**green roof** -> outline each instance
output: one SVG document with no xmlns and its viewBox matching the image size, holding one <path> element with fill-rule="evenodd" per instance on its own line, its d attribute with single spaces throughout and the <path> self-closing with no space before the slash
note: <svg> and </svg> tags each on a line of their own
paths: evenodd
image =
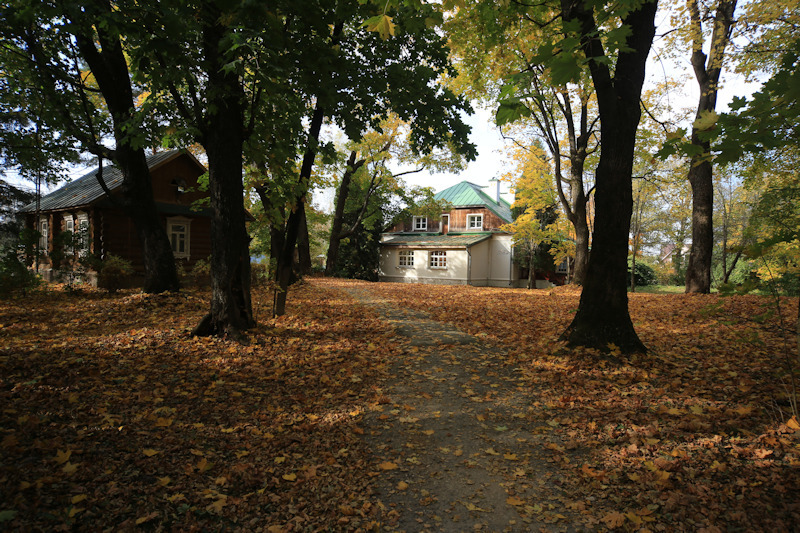
<svg viewBox="0 0 800 533">
<path fill-rule="evenodd" d="M 457 184 L 437 193 L 434 197 L 437 200 L 441 200 L 446 201 L 454 207 L 483 206 L 508 223 L 512 222 L 512 217 L 510 204 L 502 198 L 497 202 L 484 192 L 483 187 L 467 181 L 463 181 Z"/>
<path fill-rule="evenodd" d="M 492 233 L 470 233 L 472 234 L 442 235 L 395 235 L 388 239 L 380 243 L 381 245 L 396 246 L 421 247 L 439 247 L 468 248 L 485 240 L 491 238 Z"/>
</svg>

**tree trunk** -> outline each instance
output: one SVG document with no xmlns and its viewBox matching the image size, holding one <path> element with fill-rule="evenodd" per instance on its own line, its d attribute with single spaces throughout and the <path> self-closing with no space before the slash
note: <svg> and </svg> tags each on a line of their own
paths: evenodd
<svg viewBox="0 0 800 533">
<path fill-rule="evenodd" d="M 356 167 L 356 161 L 357 153 L 352 150 L 347 162 L 347 166 L 341 180 L 336 198 L 336 203 L 332 221 L 331 230 L 326 262 L 326 275 L 331 276 L 335 273 L 338 260 L 338 254 L 342 231 L 344 211 L 347 200 L 349 196 L 349 190 L 351 179 L 356 170 L 364 163 L 364 159 L 360 161 L 361 164 Z"/>
<path fill-rule="evenodd" d="M 596 172 L 596 204 L 595 227 L 587 272 L 577 314 L 563 336 L 571 346 L 585 346 L 606 352 L 616 347 L 623 353 L 647 351 L 635 332 L 629 315 L 626 277 L 627 271 L 628 240 L 632 211 L 632 172 L 636 132 L 640 118 L 639 102 L 645 73 L 645 64 L 655 32 L 654 21 L 657 3 L 649 2 L 625 16 L 622 22 L 631 29 L 627 42 L 631 50 L 619 53 L 613 78 L 605 61 L 605 55 L 591 8 L 583 2 L 573 3 L 569 0 L 562 0 L 562 11 L 565 22 L 579 22 L 583 37 L 582 46 L 587 56 L 597 97 L 601 123 L 601 156 Z"/>
<path fill-rule="evenodd" d="M 150 293 L 179 290 L 180 286 L 170 242 L 157 210 L 154 198 L 151 178 L 143 148 L 133 146 L 130 130 L 136 113 L 128 68 L 119 35 L 105 27 L 101 26 L 96 28 L 100 50 L 96 46 L 93 36 L 77 33 L 76 41 L 83 56 L 94 75 L 112 117 L 115 140 L 114 161 L 123 175 L 122 192 L 122 207 L 132 220 L 141 245 L 145 272 L 144 291 Z M 112 11 L 109 4 L 107 10 Z"/>
<path fill-rule="evenodd" d="M 277 317 L 285 314 L 285 304 L 292 273 L 292 266 L 294 258 L 294 253 L 301 224 L 301 212 L 304 208 L 306 195 L 316 153 L 316 146 L 325 114 L 323 109 L 318 104 L 313 114 L 309 130 L 308 140 L 299 177 L 299 182 L 301 186 L 301 191 L 295 199 L 295 209 L 289 213 L 285 229 L 285 236 L 281 252 L 277 258 L 276 272 L 277 294 L 275 301 L 274 313 Z"/>
<path fill-rule="evenodd" d="M 529 270 L 528 275 L 527 290 L 536 289 L 535 263 L 535 252 L 531 252 L 530 254 L 528 268 Z"/>
<path fill-rule="evenodd" d="M 576 236 L 575 243 L 575 265 L 572 279 L 572 283 L 579 285 L 583 285 L 586 277 L 589 259 L 589 245 L 590 235 L 587 218 L 586 199 L 583 193 L 583 187 L 581 182 L 579 197 L 575 202 L 575 207 L 574 211 L 575 217 L 573 224 Z"/>
<path fill-rule="evenodd" d="M 307 219 L 306 205 L 300 213 L 301 217 L 297 248 L 298 248 L 298 271 L 300 276 L 310 275 L 312 268 L 312 261 L 310 253 L 310 238 Z"/>
<path fill-rule="evenodd" d="M 710 160 L 710 143 L 701 139 L 697 128 L 693 126 L 691 142 L 702 149 L 701 155 L 692 157 L 688 178 L 691 185 L 693 197 L 692 212 L 692 242 L 686 274 L 685 293 L 709 293 L 711 288 L 711 277 L 713 242 L 713 169 Z M 700 96 L 697 109 L 696 118 L 715 110 L 719 80 L 726 47 L 729 41 L 731 29 L 734 22 L 733 17 L 737 1 L 722 0 L 719 4 L 714 18 L 714 28 L 710 45 L 710 56 L 706 64 L 707 55 L 702 51 L 703 42 L 701 13 L 697 1 L 693 0 L 688 2 L 694 38 L 691 61 L 700 90 Z"/>
<path fill-rule="evenodd" d="M 697 163 L 692 157 L 692 165 L 688 175 L 692 190 L 692 241 L 686 274 L 685 293 L 709 293 L 711 286 L 711 275 L 713 244 L 713 194 L 712 165 L 707 161 Z M 705 150 L 709 148 L 709 143 L 701 143 Z"/>
<path fill-rule="evenodd" d="M 225 33 L 217 17 L 210 17 L 211 25 L 204 27 L 203 37 L 204 69 L 208 76 L 207 89 L 208 104 L 210 108 L 202 133 L 203 145 L 207 153 L 209 165 L 209 188 L 212 212 L 211 229 L 212 254 L 211 261 L 212 296 L 210 312 L 192 332 L 196 335 L 230 335 L 238 339 L 242 331 L 254 326 L 250 289 L 249 237 L 247 233 L 242 175 L 243 141 L 243 92 L 237 74 L 224 68 L 226 62 L 220 45 Z"/>
</svg>

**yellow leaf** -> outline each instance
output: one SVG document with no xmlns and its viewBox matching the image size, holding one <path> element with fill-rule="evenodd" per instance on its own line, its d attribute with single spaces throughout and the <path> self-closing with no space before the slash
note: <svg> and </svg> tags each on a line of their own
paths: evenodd
<svg viewBox="0 0 800 533">
<path fill-rule="evenodd" d="M 67 462 L 62 469 L 63 472 L 67 474 L 71 474 L 78 470 L 77 469 L 80 463 L 75 463 L 75 464 L 68 462 Z"/>
<path fill-rule="evenodd" d="M 71 450 L 63 451 L 59 450 L 54 460 L 58 464 L 62 464 L 66 462 L 67 462 L 71 455 Z"/>
<path fill-rule="evenodd" d="M 434 430 L 423 430 L 422 433 L 429 436 L 434 434 Z"/>
<path fill-rule="evenodd" d="M 609 528 L 614 528 L 622 526 L 625 521 L 625 517 L 622 513 L 616 512 L 611 512 L 601 519 Z"/>
<path fill-rule="evenodd" d="M 719 116 L 715 111 L 705 110 L 700 112 L 700 116 L 694 121 L 693 126 L 696 130 L 702 131 L 706 131 L 712 129 L 716 124 L 719 118 Z"/>
<path fill-rule="evenodd" d="M 160 486 L 166 486 L 171 482 L 171 478 L 167 476 L 163 477 L 158 478 L 158 482 Z"/>
<path fill-rule="evenodd" d="M 791 429 L 796 430 L 800 429 L 800 424 L 795 416 L 794 416 L 788 420 L 786 424 L 787 427 Z"/>
<path fill-rule="evenodd" d="M 82 508 L 80 508 L 74 507 L 69 510 L 68 517 L 72 518 L 77 514 L 86 509 Z"/>
<path fill-rule="evenodd" d="M 208 506 L 207 505 L 207 509 L 218 513 L 222 513 L 222 509 L 227 503 L 227 495 L 220 495 L 220 498 Z"/>
<path fill-rule="evenodd" d="M 467 502 L 468 503 L 464 503 L 465 507 L 470 511 L 484 512 L 488 512 L 486 510 L 476 506 L 474 504 Z"/>
<path fill-rule="evenodd" d="M 513 506 L 519 506 L 524 504 L 524 501 L 515 497 L 511 496 L 507 498 L 506 503 Z"/>
<path fill-rule="evenodd" d="M 72 404 L 77 402 L 79 398 L 79 394 L 75 393 L 71 393 L 68 397 L 68 402 Z"/>
<path fill-rule="evenodd" d="M 176 501 L 184 500 L 186 496 L 182 493 L 177 493 L 167 498 L 169 501 L 174 503 Z"/>
<path fill-rule="evenodd" d="M 486 454 L 495 456 L 500 455 L 499 453 L 492 448 L 489 448 L 485 450 L 485 452 Z"/>
<path fill-rule="evenodd" d="M 633 512 L 629 512 L 624 515 L 628 518 L 628 519 L 636 525 L 641 525 L 643 522 L 641 518 Z"/>
<path fill-rule="evenodd" d="M 703 413 L 703 410 L 701 406 L 692 405 L 694 406 L 690 406 L 690 411 L 694 414 L 698 415 Z"/>
<path fill-rule="evenodd" d="M 86 494 L 80 494 L 82 495 L 77 495 L 72 498 L 71 501 L 73 505 L 78 503 L 88 498 Z"/>
<path fill-rule="evenodd" d="M 288 473 L 290 474 L 285 474 L 281 477 L 285 480 L 288 481 L 294 481 L 297 479 L 297 475 L 293 473 Z"/>
<path fill-rule="evenodd" d="M 516 454 L 504 454 L 503 457 L 507 460 L 513 461 L 518 460 L 518 458 Z"/>
<path fill-rule="evenodd" d="M 140 525 L 153 519 L 157 517 L 158 517 L 158 512 L 153 512 L 149 514 L 136 519 L 136 525 Z"/>
<path fill-rule="evenodd" d="M 409 486 L 408 483 L 404 482 L 405 481 L 400 481 L 397 485 L 397 490 L 401 490 L 402 491 L 406 490 Z"/>
<path fill-rule="evenodd" d="M 173 419 L 169 418 L 170 419 L 166 418 L 159 417 L 156 422 L 155 425 L 157 427 L 168 427 L 172 425 L 173 421 Z"/>
<path fill-rule="evenodd" d="M 160 453 L 159 451 L 151 448 L 147 448 L 149 449 L 145 449 L 141 452 L 146 456 L 151 457 Z"/>
<path fill-rule="evenodd" d="M 249 455 L 250 452 L 245 450 L 240 451 L 236 452 L 236 456 L 237 458 L 241 458 L 247 455 Z"/>
<path fill-rule="evenodd" d="M 395 462 L 383 462 L 378 465 L 378 467 L 382 470 L 393 470 L 398 468 L 398 466 Z"/>
<path fill-rule="evenodd" d="M 212 466 L 212 463 L 208 462 L 205 458 L 203 458 L 198 462 L 197 467 L 200 472 L 205 472 L 209 470 Z"/>
</svg>

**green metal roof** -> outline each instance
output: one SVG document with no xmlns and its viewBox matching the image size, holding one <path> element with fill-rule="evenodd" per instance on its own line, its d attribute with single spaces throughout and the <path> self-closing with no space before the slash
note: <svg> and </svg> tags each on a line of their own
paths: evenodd
<svg viewBox="0 0 800 533">
<path fill-rule="evenodd" d="M 105 195 L 96 177 L 99 169 L 95 169 L 90 172 L 70 182 L 41 198 L 40 205 L 40 211 L 46 211 L 86 206 L 93 203 Z M 115 166 L 103 167 L 103 180 L 111 191 L 121 186 L 123 178 L 121 171 Z M 147 157 L 148 168 L 152 168 L 180 154 L 182 150 L 171 150 L 154 154 Z M 35 201 L 19 210 L 23 212 L 34 212 L 36 208 Z"/>
<path fill-rule="evenodd" d="M 468 248 L 492 237 L 492 233 L 470 233 L 471 234 L 425 235 L 394 235 L 390 238 L 380 243 L 381 245 L 394 246 L 446 248 L 444 247 L 459 248 Z"/>
<path fill-rule="evenodd" d="M 496 215 L 508 223 L 512 222 L 511 208 L 508 202 L 501 198 L 498 203 L 483 191 L 483 187 L 467 181 L 463 181 L 457 184 L 437 193 L 434 197 L 437 200 L 441 200 L 446 201 L 454 207 L 479 206 L 484 206 Z"/>
</svg>

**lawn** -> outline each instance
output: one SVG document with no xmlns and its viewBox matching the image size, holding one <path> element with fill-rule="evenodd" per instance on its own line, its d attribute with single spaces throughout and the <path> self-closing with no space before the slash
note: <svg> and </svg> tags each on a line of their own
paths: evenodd
<svg viewBox="0 0 800 533">
<path fill-rule="evenodd" d="M 0 301 L 0 529 L 23 530 L 109 529 L 314 531 L 319 529 L 376 530 L 387 512 L 372 491 L 381 468 L 363 441 L 363 415 L 387 384 L 387 363 L 402 356 L 403 344 L 393 341 L 390 327 L 337 289 L 344 281 L 314 280 L 291 290 L 287 317 L 268 319 L 269 294 L 256 289 L 254 299 L 258 322 L 248 345 L 187 335 L 207 309 L 208 293 L 189 291 L 173 296 L 48 290 Z M 529 385 L 529 407 L 521 416 L 553 445 L 541 453 L 561 470 L 567 505 L 590 529 L 651 530 L 792 530 L 800 518 L 800 425 L 790 415 L 785 365 L 797 363 L 794 335 L 773 311 L 774 301 L 764 297 L 630 293 L 631 318 L 650 353 L 613 363 L 590 352 L 568 349 L 557 340 L 576 309 L 579 293 L 571 287 L 537 291 L 389 284 L 364 284 L 397 305 L 420 310 L 504 348 Z M 797 312 L 797 298 L 783 298 L 782 309 Z"/>
</svg>

